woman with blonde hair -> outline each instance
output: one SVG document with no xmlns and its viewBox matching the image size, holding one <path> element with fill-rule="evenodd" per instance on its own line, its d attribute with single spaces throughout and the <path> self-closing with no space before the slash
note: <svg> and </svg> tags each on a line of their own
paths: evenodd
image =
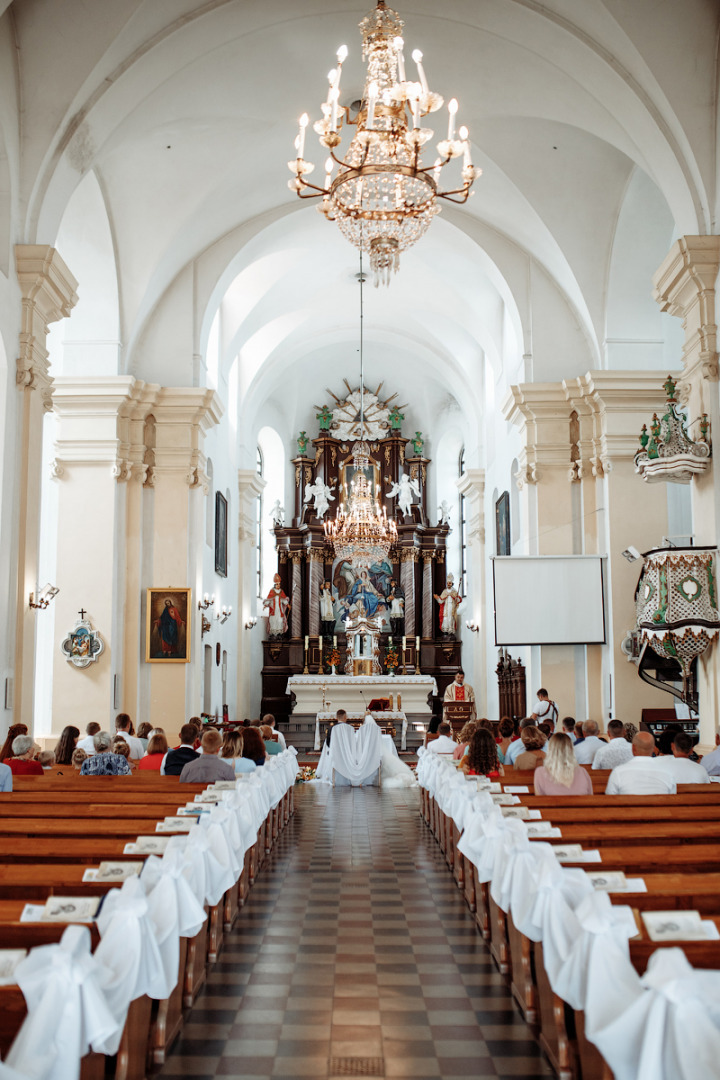
<svg viewBox="0 0 720 1080">
<path fill-rule="evenodd" d="M 570 737 L 564 733 L 556 733 L 550 738 L 544 763 L 535 770 L 533 779 L 535 795 L 592 795 L 593 791 L 590 773 L 577 763 Z"/>
<path fill-rule="evenodd" d="M 253 772 L 256 768 L 255 762 L 243 756 L 244 740 L 242 732 L 238 730 L 230 730 L 224 733 L 223 743 L 220 757 L 226 759 L 232 763 L 235 770 L 236 774 Z"/>
<path fill-rule="evenodd" d="M 471 739 L 476 730 L 478 725 L 475 721 L 468 721 L 460 731 L 459 739 L 459 743 L 453 753 L 453 760 L 461 760 L 466 753 Z"/>
<path fill-rule="evenodd" d="M 547 741 L 545 734 L 537 727 L 530 725 L 522 729 L 521 738 L 524 749 L 515 759 L 514 766 L 516 770 L 532 770 L 543 764 L 545 754 L 543 749 Z"/>
</svg>

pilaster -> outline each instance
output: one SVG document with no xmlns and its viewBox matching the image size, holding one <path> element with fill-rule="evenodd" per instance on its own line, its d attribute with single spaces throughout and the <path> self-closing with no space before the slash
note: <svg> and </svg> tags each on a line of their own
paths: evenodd
<svg viewBox="0 0 720 1080">
<path fill-rule="evenodd" d="M 43 414 L 52 407 L 52 381 L 50 377 L 46 342 L 49 324 L 69 316 L 77 301 L 77 283 L 55 249 L 45 245 L 18 245 L 15 249 L 17 276 L 21 291 L 22 315 L 16 371 L 17 388 L 23 397 L 18 430 L 17 465 L 19 499 L 14 694 L 14 720 L 25 722 L 32 728 L 35 672 L 35 639 L 36 617 L 43 614 L 28 608 L 29 594 L 37 589 L 42 459 Z"/>
<path fill-rule="evenodd" d="M 465 498 L 467 507 L 467 537 L 469 549 L 469 560 L 468 575 L 472 586 L 469 595 L 470 605 L 460 620 L 459 632 L 463 640 L 463 652 L 466 657 L 469 651 L 472 658 L 473 680 L 479 716 L 487 715 L 487 688 L 486 673 L 492 669 L 487 666 L 486 585 L 487 563 L 486 559 L 484 503 L 485 499 L 485 471 L 481 469 L 467 469 L 455 482 L 460 495 Z M 465 621 L 474 621 L 481 627 L 476 634 L 465 627 Z"/>
<path fill-rule="evenodd" d="M 248 717 L 258 710 L 252 706 L 253 673 L 259 671 L 262 666 L 262 623 L 260 619 L 255 631 L 245 630 L 245 624 L 250 617 L 257 615 L 257 588 L 255 572 L 257 515 L 257 501 L 266 486 L 266 481 L 254 470 L 238 470 L 239 519 L 238 538 L 238 559 L 237 638 L 242 644 L 237 651 L 237 717 Z"/>
</svg>

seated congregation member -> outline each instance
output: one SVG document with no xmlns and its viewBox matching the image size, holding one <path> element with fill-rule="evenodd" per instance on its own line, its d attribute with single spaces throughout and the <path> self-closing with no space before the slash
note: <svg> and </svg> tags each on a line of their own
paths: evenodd
<svg viewBox="0 0 720 1080">
<path fill-rule="evenodd" d="M 273 756 L 282 753 L 283 749 L 279 742 L 272 739 L 273 729 L 268 725 L 262 725 L 260 729 L 266 752 L 269 756 Z"/>
<path fill-rule="evenodd" d="M 445 754 L 454 754 L 456 743 L 451 737 L 452 729 L 450 723 L 442 722 L 438 728 L 438 738 L 430 743 L 428 748 L 430 752 Z"/>
<path fill-rule="evenodd" d="M 468 752 L 462 760 L 460 768 L 468 777 L 484 776 L 491 780 L 495 780 L 504 774 L 504 769 L 498 759 L 497 746 L 493 737 L 490 732 L 483 728 L 478 728 L 471 739 Z"/>
<path fill-rule="evenodd" d="M 720 734 L 715 734 L 715 749 L 701 759 L 700 764 L 710 776 L 720 775 Z"/>
<path fill-rule="evenodd" d="M 274 734 L 277 734 L 278 738 L 278 742 L 284 751 L 287 747 L 286 741 L 283 734 L 277 730 L 275 718 L 272 714 L 265 714 L 262 719 L 262 724 L 269 726 Z"/>
<path fill-rule="evenodd" d="M 0 793 L 12 792 L 13 788 L 13 775 L 11 770 L 8 765 L 0 762 Z"/>
<path fill-rule="evenodd" d="M 574 745 L 576 737 L 575 733 L 576 723 L 575 718 L 568 716 L 562 718 L 561 725 L 561 732 L 567 734 L 571 739 Z"/>
<path fill-rule="evenodd" d="M 94 754 L 83 761 L 80 771 L 80 775 L 124 776 L 131 775 L 132 770 L 127 759 L 111 750 L 113 740 L 109 733 L 101 731 L 93 736 Z"/>
<path fill-rule="evenodd" d="M 72 755 L 71 762 L 73 769 L 79 772 L 83 763 L 87 760 L 89 756 L 84 749 L 77 746 Z"/>
<path fill-rule="evenodd" d="M 127 742 L 120 737 L 116 736 L 113 741 L 111 748 L 111 752 L 124 758 L 128 761 L 132 772 L 136 773 L 138 769 L 138 763 L 130 758 L 130 748 Z"/>
<path fill-rule="evenodd" d="M 347 722 L 347 712 L 343 709 L 338 709 L 336 713 L 336 717 L 334 722 L 329 724 L 325 739 L 325 745 L 330 746 L 333 728 L 338 724 Z"/>
<path fill-rule="evenodd" d="M 21 735 L 28 735 L 28 729 L 27 724 L 19 723 L 10 726 L 4 743 L 0 752 L 0 761 L 4 761 L 13 756 L 13 743 L 14 739 Z"/>
<path fill-rule="evenodd" d="M 690 759 L 693 749 L 692 739 L 686 732 L 680 731 L 674 738 L 672 745 L 672 756 L 665 756 L 660 759 L 660 763 L 669 770 L 678 784 L 687 784 L 710 783 L 709 776 L 701 764 Z"/>
<path fill-rule="evenodd" d="M 43 750 L 37 756 L 37 760 L 44 772 L 45 771 L 53 770 L 56 765 L 56 755 L 54 751 L 48 750 Z"/>
<path fill-rule="evenodd" d="M 599 737 L 599 727 L 596 721 L 592 720 L 585 720 L 582 725 L 583 735 L 583 740 L 575 745 L 575 753 L 578 763 L 592 765 L 596 754 L 601 748 L 607 745 L 605 741 Z"/>
<path fill-rule="evenodd" d="M 519 736 L 516 740 L 512 741 L 505 755 L 505 764 L 515 765 L 515 761 L 520 754 L 524 752 L 525 748 L 522 739 L 522 733 L 525 728 L 530 727 L 535 727 L 535 723 L 532 717 L 527 717 L 520 722 Z"/>
<path fill-rule="evenodd" d="M 505 717 L 500 720 L 498 727 L 498 733 L 496 737 L 496 743 L 498 747 L 498 756 L 501 763 L 505 762 L 505 756 L 511 743 L 518 738 L 515 731 L 515 725 L 512 719 Z"/>
<path fill-rule="evenodd" d="M 202 754 L 197 756 L 195 760 L 189 762 L 184 766 L 180 775 L 180 782 L 195 783 L 200 782 L 235 781 L 235 771 L 231 763 L 219 757 L 222 746 L 222 736 L 215 728 L 204 732 L 201 742 L 202 748 Z"/>
<path fill-rule="evenodd" d="M 142 744 L 146 753 L 148 745 L 150 733 L 152 730 L 152 725 L 148 722 L 144 722 L 139 725 L 137 737 Z"/>
<path fill-rule="evenodd" d="M 259 728 L 252 726 L 243 732 L 243 744 L 242 757 L 255 763 L 256 766 L 264 766 L 267 756 L 264 743 Z"/>
<path fill-rule="evenodd" d="M 574 732 L 574 739 L 573 741 L 575 746 L 584 741 L 585 735 L 584 737 L 583 726 L 581 722 L 576 722 Z"/>
<path fill-rule="evenodd" d="M 12 748 L 13 756 L 7 759 L 6 763 L 14 775 L 43 775 L 43 768 L 35 758 L 36 749 L 33 738 L 28 735 L 19 735 L 13 741 Z"/>
<path fill-rule="evenodd" d="M 433 715 L 430 720 L 425 734 L 423 745 L 427 748 L 428 744 L 427 735 L 434 735 L 438 734 L 438 730 L 441 723 L 441 717 L 438 715 Z"/>
<path fill-rule="evenodd" d="M 631 743 L 627 741 L 624 724 L 619 719 L 611 719 L 607 726 L 607 731 L 610 741 L 598 748 L 594 756 L 592 764 L 592 769 L 607 769 L 612 770 L 615 766 L 620 765 L 630 760 L 633 755 Z"/>
<path fill-rule="evenodd" d="M 221 757 L 229 762 L 233 765 L 236 774 L 242 774 L 254 772 L 257 767 L 254 762 L 248 758 L 243 757 L 244 737 L 244 733 L 239 731 L 230 731 L 225 734 L 223 742 Z"/>
<path fill-rule="evenodd" d="M 116 738 L 122 738 L 127 742 L 130 748 L 130 760 L 139 761 L 143 756 L 146 750 L 140 740 L 132 734 L 133 730 L 132 722 L 128 714 L 124 713 L 120 713 L 116 718 L 115 724 L 116 728 Z"/>
<path fill-rule="evenodd" d="M 80 734 L 79 728 L 72 726 L 66 726 L 63 730 L 57 743 L 55 749 L 55 763 L 58 765 L 70 765 L 73 752 L 77 745 Z"/>
<path fill-rule="evenodd" d="M 676 780 L 664 765 L 661 758 L 654 758 L 655 750 L 655 740 L 650 732 L 641 731 L 634 737 L 632 745 L 633 757 L 629 761 L 614 768 L 611 773 L 606 788 L 606 794 L 635 795 L 675 794 L 677 790 Z"/>
<path fill-rule="evenodd" d="M 196 736 L 196 727 L 191 724 L 184 724 L 180 731 L 180 746 L 168 751 L 163 760 L 160 771 L 162 775 L 168 775 L 179 776 L 186 764 L 193 761 L 199 756 L 194 747 Z"/>
<path fill-rule="evenodd" d="M 101 731 L 101 726 L 96 722 L 89 722 L 86 727 L 86 735 L 83 739 L 79 740 L 76 747 L 84 751 L 88 755 L 94 754 L 94 746 L 93 741 L 94 735 Z"/>
<path fill-rule="evenodd" d="M 572 739 L 567 732 L 555 733 L 549 740 L 545 757 L 543 763 L 535 769 L 533 780 L 535 795 L 593 795 L 592 781 L 588 772 L 577 763 L 574 753 Z"/>
<path fill-rule="evenodd" d="M 459 742 L 455 747 L 453 754 L 454 760 L 460 760 L 465 754 L 469 745 L 470 739 L 477 729 L 478 725 L 473 721 L 468 721 L 461 730 L 459 736 Z"/>
<path fill-rule="evenodd" d="M 547 740 L 545 733 L 536 726 L 526 726 L 521 733 L 521 739 L 524 749 L 515 759 L 514 768 L 521 770 L 533 770 L 544 763 Z"/>
<path fill-rule="evenodd" d="M 638 728 L 633 723 L 629 722 L 624 725 L 625 735 L 626 740 L 631 744 L 634 737 L 638 732 Z"/>
<path fill-rule="evenodd" d="M 167 739 L 163 733 L 154 732 L 148 740 L 148 746 L 146 754 L 138 763 L 138 769 L 144 771 L 160 771 L 164 758 L 168 751 Z"/>
<path fill-rule="evenodd" d="M 551 737 L 554 732 L 553 724 L 549 721 L 542 721 L 537 725 L 539 730 L 545 735 L 546 741 Z"/>
</svg>

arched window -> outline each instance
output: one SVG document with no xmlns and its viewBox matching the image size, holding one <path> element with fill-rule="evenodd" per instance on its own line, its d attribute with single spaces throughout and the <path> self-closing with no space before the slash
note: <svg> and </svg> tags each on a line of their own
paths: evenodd
<svg viewBox="0 0 720 1080">
<path fill-rule="evenodd" d="M 262 576 L 263 554 L 263 529 L 262 525 L 263 509 L 262 493 L 257 497 L 256 504 L 256 581 L 257 596 L 262 597 Z M 264 477 L 264 462 L 262 450 L 258 444 L 256 455 L 256 471 L 260 477 Z"/>
</svg>

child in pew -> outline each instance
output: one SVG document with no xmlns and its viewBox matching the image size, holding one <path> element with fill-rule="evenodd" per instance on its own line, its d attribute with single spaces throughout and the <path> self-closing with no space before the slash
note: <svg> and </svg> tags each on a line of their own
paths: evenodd
<svg viewBox="0 0 720 1080">
<path fill-rule="evenodd" d="M 497 745 L 491 732 L 484 728 L 478 728 L 471 738 L 468 751 L 464 757 L 459 767 L 468 777 L 484 776 L 491 780 L 496 780 L 504 773 L 504 769 L 498 758 Z"/>
<path fill-rule="evenodd" d="M 544 762 L 535 771 L 533 777 L 534 791 L 536 795 L 593 795 L 592 781 L 589 773 L 576 761 L 571 738 L 565 733 L 556 733 L 549 740 Z"/>
<path fill-rule="evenodd" d="M 121 737 L 116 737 L 113 742 L 112 747 L 112 753 L 121 756 L 127 760 L 133 774 L 138 771 L 138 763 L 130 757 L 131 748 L 125 739 Z"/>
<path fill-rule="evenodd" d="M 89 756 L 86 751 L 78 747 L 73 752 L 71 762 L 72 768 L 79 773 L 84 762 Z"/>
</svg>

